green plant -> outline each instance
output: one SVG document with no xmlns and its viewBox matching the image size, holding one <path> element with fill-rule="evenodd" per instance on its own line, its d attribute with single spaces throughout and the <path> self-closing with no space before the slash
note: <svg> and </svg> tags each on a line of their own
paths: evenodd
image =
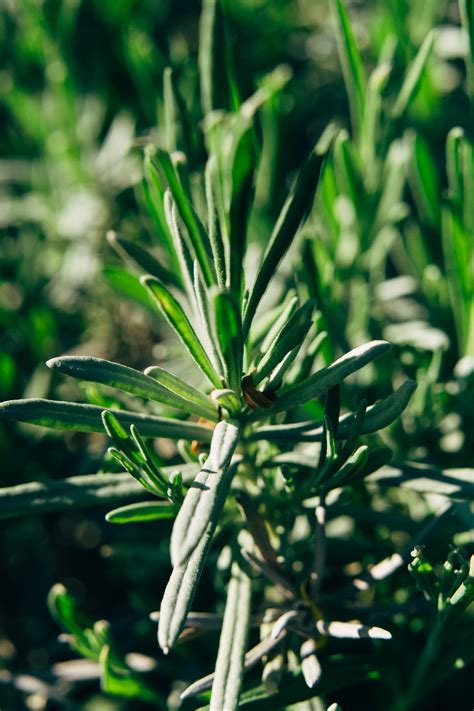
<svg viewBox="0 0 474 711">
<path fill-rule="evenodd" d="M 383 104 L 395 121 L 380 146 L 373 141 L 388 72 L 382 63 L 371 75 L 367 97 L 363 66 L 342 3 L 334 2 L 353 121 L 353 138 L 330 127 L 317 143 L 300 172 L 266 243 L 258 239 L 251 215 L 255 189 L 268 162 L 262 158 L 259 112 L 282 91 L 289 77 L 283 67 L 265 78 L 256 93 L 241 103 L 225 42 L 225 27 L 219 3 L 208 0 L 203 8 L 200 65 L 206 160 L 204 170 L 190 176 L 185 155 L 186 116 L 169 71 L 165 83 L 166 146 L 147 146 L 144 168 L 144 195 L 160 237 L 161 252 L 152 254 L 116 235 L 109 236 L 113 248 L 143 276 L 115 272 L 116 284 L 138 301 L 162 314 L 193 361 L 196 373 L 179 376 L 158 365 L 143 372 L 102 359 L 67 355 L 47 361 L 50 368 L 64 375 L 118 390 L 105 406 L 105 394 L 88 404 L 43 400 L 10 401 L 1 405 L 2 416 L 55 429 L 106 434 L 111 441 L 109 455 L 125 472 L 77 478 L 45 487 L 30 485 L 0 492 L 0 511 L 6 516 L 32 509 L 53 510 L 69 506 L 140 499 L 109 511 L 107 521 L 118 524 L 174 519 L 170 543 L 172 570 L 157 618 L 159 644 L 166 655 L 180 642 L 216 629 L 220 632 L 215 671 L 182 690 L 181 699 L 196 697 L 215 711 L 240 707 L 279 708 L 318 696 L 333 695 L 345 687 L 382 676 L 371 647 L 361 641 L 363 651 L 332 653 L 331 639 L 367 639 L 387 645 L 392 633 L 372 621 L 374 604 L 359 610 L 366 623 L 354 622 L 350 601 L 357 591 L 379 585 L 410 559 L 410 551 L 454 511 L 454 504 L 427 522 L 401 551 L 366 569 L 375 559 L 367 536 L 363 565 L 353 574 L 341 568 L 334 550 L 328 552 L 327 519 L 334 507 L 360 502 L 362 527 L 381 511 L 367 506 L 368 486 L 379 486 L 373 500 L 383 504 L 383 487 L 409 485 L 424 476 L 428 491 L 443 494 L 442 484 L 455 486 L 455 499 L 469 498 L 470 488 L 465 472 L 428 470 L 403 462 L 404 448 L 379 431 L 397 425 L 415 389 L 383 339 L 353 343 L 370 330 L 368 314 L 333 316 L 342 302 L 335 290 L 351 278 L 350 287 L 384 281 L 386 270 L 384 247 L 399 219 L 404 177 L 393 135 L 416 90 L 434 38 L 427 40 L 407 73 L 397 100 Z M 100 663 L 104 691 L 164 705 L 161 695 L 122 658 L 105 626 L 85 618 L 67 591 L 56 587 L 49 598 L 54 614 L 69 633 L 74 650 Z M 459 577 L 448 597 L 440 592 L 440 614 L 407 694 L 406 705 L 416 703 L 424 691 L 420 687 L 457 595 L 467 604 L 473 590 L 464 559 L 459 558 Z M 224 615 L 192 612 L 193 599 L 215 537 L 220 547 L 220 589 L 228 578 Z M 356 255 L 367 266 L 354 278 L 345 250 L 360 232 Z M 168 466 L 153 445 L 155 437 L 178 443 Z M 341 196 L 353 205 L 356 224 L 340 224 Z M 433 572 L 418 548 L 410 569 L 418 576 Z M 307 235 L 320 218 L 331 237 L 321 244 Z M 252 676 L 247 689 L 242 689 L 244 674 L 263 661 L 262 686 Z M 371 166 L 361 186 L 356 154 Z M 410 531 L 410 516 L 403 513 L 395 522 Z M 393 374 L 397 387 L 389 395 L 383 385 Z M 334 266 L 335 288 L 327 277 L 327 265 Z M 385 396 L 368 407 L 374 391 Z M 464 325 L 460 327 L 460 343 L 466 342 Z M 302 260 L 293 275 L 288 267 Z"/>
</svg>

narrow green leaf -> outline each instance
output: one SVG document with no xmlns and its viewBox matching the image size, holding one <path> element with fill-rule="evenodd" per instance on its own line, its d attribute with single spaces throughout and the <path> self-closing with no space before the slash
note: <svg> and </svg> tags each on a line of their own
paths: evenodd
<svg viewBox="0 0 474 711">
<path fill-rule="evenodd" d="M 153 162 L 154 152 L 154 148 L 151 144 L 145 147 L 144 168 L 144 173 L 145 179 L 143 183 L 144 192 L 147 205 L 154 222 L 155 229 L 160 243 L 165 245 L 172 261 L 174 267 L 173 272 L 179 273 L 175 254 L 173 248 L 172 238 L 166 221 L 164 207 L 164 198 L 166 186 Z"/>
<path fill-rule="evenodd" d="M 231 190 L 229 216 L 229 234 L 230 246 L 229 250 L 230 266 L 230 289 L 240 301 L 243 285 L 243 267 L 246 245 L 247 226 L 254 193 L 254 182 L 256 163 L 255 133 L 251 123 L 242 133 L 239 138 L 232 157 L 231 178 Z"/>
<path fill-rule="evenodd" d="M 105 430 L 116 446 L 109 448 L 109 453 L 143 486 L 154 495 L 166 498 L 167 492 L 167 481 L 156 462 L 155 458 L 140 435 L 134 424 L 130 425 L 130 434 L 126 431 L 111 411 L 102 411 L 102 421 Z"/>
<path fill-rule="evenodd" d="M 300 673 L 284 673 L 277 692 L 270 692 L 262 685 L 243 692 L 240 699 L 239 708 L 249 711 L 275 711 L 275 709 L 284 709 L 302 701 L 314 698 L 315 690 L 308 687 Z M 373 665 L 360 660 L 360 656 L 351 658 L 346 655 L 342 659 L 340 655 L 332 655 L 325 659 L 323 674 L 319 682 L 317 690 L 317 695 L 333 695 L 345 688 L 369 681 L 377 673 Z M 202 711 L 207 708 L 203 706 Z"/>
<path fill-rule="evenodd" d="M 234 562 L 228 588 L 226 604 L 211 695 L 210 711 L 233 711 L 238 708 L 238 704 L 244 668 L 244 663 L 251 609 L 251 581 L 247 574 Z"/>
<path fill-rule="evenodd" d="M 462 146 L 465 139 L 464 131 L 460 128 L 456 127 L 449 132 L 446 141 L 446 163 L 450 200 L 457 209 L 461 212 L 463 203 L 463 189 Z"/>
<path fill-rule="evenodd" d="M 133 242 L 120 237 L 115 233 L 110 231 L 106 234 L 108 242 L 124 261 L 138 267 L 141 271 L 156 277 L 165 283 L 179 288 L 181 286 L 180 282 L 174 274 L 165 267 L 154 257 L 149 252 Z"/>
<path fill-rule="evenodd" d="M 258 364 L 255 374 L 252 377 L 254 385 L 258 385 L 261 381 L 269 375 L 291 350 L 301 345 L 309 330 L 313 322 L 310 319 L 314 308 L 312 303 L 307 303 L 294 312 L 276 336 L 261 360 Z"/>
<path fill-rule="evenodd" d="M 225 253 L 225 249 L 221 231 L 215 197 L 215 184 L 217 180 L 217 161 L 215 156 L 211 156 L 206 164 L 205 175 L 205 185 L 206 199 L 208 211 L 208 229 L 214 265 L 217 277 L 217 283 L 220 289 L 225 289 L 227 278 Z"/>
<path fill-rule="evenodd" d="M 242 363 L 243 347 L 241 329 L 240 315 L 236 301 L 233 294 L 218 292 L 214 297 L 216 328 L 217 335 L 225 371 L 226 385 L 236 393 L 240 393 L 240 384 L 242 376 Z"/>
<path fill-rule="evenodd" d="M 466 33 L 468 40 L 468 50 L 466 54 L 465 60 L 467 75 L 468 93 L 471 100 L 471 109 L 473 108 L 474 96 L 474 10 L 472 0 L 459 0 L 459 8 L 462 25 Z"/>
<path fill-rule="evenodd" d="M 146 276 L 141 278 L 141 283 L 148 288 L 155 300 L 160 310 L 168 322 L 176 332 L 192 357 L 198 366 L 216 388 L 220 388 L 222 384 L 195 332 L 182 308 L 176 300 L 166 288 L 157 280 L 152 277 Z"/>
<path fill-rule="evenodd" d="M 400 118 L 406 111 L 415 96 L 423 76 L 427 62 L 431 54 L 437 34 L 435 30 L 431 30 L 423 42 L 415 58 L 409 67 L 396 101 L 391 112 L 392 117 L 396 119 Z"/>
<path fill-rule="evenodd" d="M 138 699 L 148 702 L 156 702 L 160 699 L 157 694 L 149 688 L 136 672 L 129 670 L 118 669 L 114 661 L 109 645 L 104 645 L 99 654 L 99 662 L 102 671 L 101 682 L 102 689 L 109 694 L 125 698 Z"/>
<path fill-rule="evenodd" d="M 163 94 L 165 143 L 168 151 L 172 153 L 175 151 L 183 151 L 187 156 L 189 153 L 190 145 L 189 128 L 185 108 L 181 97 L 176 88 L 174 80 L 173 71 L 170 67 L 166 67 L 163 73 Z"/>
<path fill-rule="evenodd" d="M 275 339 L 287 322 L 297 309 L 298 305 L 298 298 L 291 289 L 285 299 L 280 309 L 275 309 L 273 313 L 268 314 L 267 318 L 262 317 L 263 323 L 261 329 L 265 328 L 264 334 L 266 334 L 263 338 L 260 348 L 261 353 L 266 353 Z M 258 329 L 254 329 L 253 334 L 256 341 L 258 336 Z M 256 326 L 260 326 L 259 321 Z"/>
<path fill-rule="evenodd" d="M 193 263 L 191 255 L 180 229 L 177 209 L 169 190 L 167 189 L 164 196 L 164 206 L 165 216 L 173 241 L 175 257 L 178 264 L 181 277 L 189 302 L 195 306 L 194 290 L 193 285 Z"/>
<path fill-rule="evenodd" d="M 19 421 L 58 430 L 69 430 L 104 434 L 101 416 L 104 409 L 98 406 L 42 399 L 26 399 L 9 401 L 0 403 L 0 416 Z M 199 424 L 167 418 L 141 414 L 128 411 L 113 410 L 110 410 L 124 427 L 134 424 L 138 427 L 143 436 L 176 439 L 185 438 L 209 443 L 212 433 L 210 429 Z"/>
<path fill-rule="evenodd" d="M 236 111 L 239 106 L 239 101 L 236 83 L 233 73 L 233 65 L 228 46 L 227 34 L 220 0 L 203 0 L 199 37 L 199 54 L 198 58 L 202 108 L 205 115 L 217 109 Z"/>
<path fill-rule="evenodd" d="M 55 584 L 48 593 L 47 602 L 49 611 L 58 624 L 72 634 L 82 636 L 85 629 L 93 627 L 93 620 L 83 612 L 76 600 L 67 590 L 63 584 Z"/>
<path fill-rule="evenodd" d="M 351 201 L 355 215 L 363 206 L 363 198 L 362 171 L 359 166 L 354 144 L 346 130 L 341 130 L 335 138 L 334 142 L 333 155 L 334 169 L 339 192 L 345 195 Z"/>
<path fill-rule="evenodd" d="M 208 419 L 216 419 L 217 411 L 211 400 L 207 399 L 207 403 L 192 401 L 159 384 L 156 379 L 129 367 L 98 358 L 79 356 L 65 356 L 51 359 L 47 363 L 48 367 L 75 378 L 87 381 L 94 382 L 121 390 L 149 400 L 153 400 L 183 411 Z"/>
<path fill-rule="evenodd" d="M 166 502 L 145 502 L 141 503 L 135 503 L 122 506 L 111 511 L 106 514 L 105 518 L 107 522 L 119 524 L 133 523 L 166 519 L 170 519 L 175 517 L 179 509 L 178 505 L 173 505 Z"/>
<path fill-rule="evenodd" d="M 178 566 L 184 563 L 193 553 L 211 523 L 211 530 L 215 530 L 235 470 L 230 466 L 231 460 L 239 439 L 239 428 L 235 425 L 224 420 L 216 425 L 212 438 L 209 456 L 186 495 L 184 502 L 177 517 L 172 531 L 170 549 L 173 566 Z"/>
<path fill-rule="evenodd" d="M 169 155 L 165 151 L 156 148 L 153 159 L 157 164 L 163 173 L 177 207 L 180 216 L 186 228 L 190 243 L 198 261 L 207 286 L 210 286 L 215 283 L 215 276 L 210 258 L 211 250 L 208 237 L 200 220 L 193 208 L 181 184 L 175 169 Z"/>
<path fill-rule="evenodd" d="M 322 165 L 322 159 L 318 147 L 316 147 L 301 171 L 294 190 L 287 200 L 282 210 L 272 233 L 268 247 L 265 253 L 252 289 L 245 313 L 243 331 L 245 337 L 248 333 L 254 316 L 261 299 L 266 290 L 270 280 L 295 237 L 298 229 L 306 214 L 311 208 Z"/>
<path fill-rule="evenodd" d="M 403 383 L 396 391 L 383 400 L 367 408 L 361 424 L 359 421 L 362 413 L 353 413 L 342 416 L 339 421 L 335 439 L 350 439 L 353 447 L 355 443 L 353 436 L 353 429 L 358 421 L 361 425 L 357 435 L 371 434 L 389 425 L 397 419 L 406 407 L 416 387 L 416 382 L 408 380 Z M 249 440 L 258 439 L 303 441 L 320 441 L 323 436 L 323 427 L 320 422 L 312 421 L 303 422 L 285 425 L 268 425 L 257 428 L 249 436 Z"/>
<path fill-rule="evenodd" d="M 407 135 L 411 150 L 411 159 L 409 165 L 409 182 L 419 211 L 422 217 L 434 228 L 439 229 L 441 221 L 441 207 L 439 198 L 441 193 L 438 175 L 437 166 L 426 142 L 415 134 Z"/>
<path fill-rule="evenodd" d="M 390 349 L 391 345 L 385 341 L 373 341 L 353 349 L 326 368 L 322 369 L 302 382 L 287 388 L 278 399 L 264 414 L 266 416 L 274 412 L 290 409 L 321 395 L 370 362 Z M 263 415 L 257 412 L 258 417 Z"/>
<path fill-rule="evenodd" d="M 334 475 L 328 477 L 324 482 L 322 486 L 326 491 L 343 486 L 350 480 L 355 479 L 369 461 L 369 449 L 367 445 L 363 445 L 351 454 Z"/>
<path fill-rule="evenodd" d="M 152 299 L 149 293 L 142 285 L 137 277 L 121 267 L 107 266 L 103 270 L 103 276 L 113 289 L 121 295 L 131 300 L 150 311 L 154 312 L 155 310 Z"/>
<path fill-rule="evenodd" d="M 362 58 L 356 43 L 350 21 L 342 0 L 332 0 L 331 6 L 336 26 L 336 31 L 339 53 L 347 92 L 349 99 L 352 126 L 355 135 L 358 136 L 363 120 L 367 80 Z"/>
<path fill-rule="evenodd" d="M 205 349 L 208 354 L 214 369 L 223 383 L 224 379 L 224 374 L 225 370 L 222 359 L 217 346 L 216 339 L 214 321 L 211 304 L 211 298 L 209 292 L 202 281 L 197 260 L 194 263 L 194 288 L 197 312 L 197 324 Z"/>
<path fill-rule="evenodd" d="M 168 390 L 173 392 L 178 396 L 190 402 L 194 403 L 204 409 L 210 409 L 213 414 L 212 420 L 215 414 L 215 407 L 209 397 L 193 386 L 187 383 L 180 378 L 169 371 L 157 366 L 151 366 L 145 369 L 145 374 L 151 377 Z"/>
<path fill-rule="evenodd" d="M 360 136 L 360 156 L 365 168 L 364 177 L 364 182 L 370 192 L 375 191 L 377 187 L 376 183 L 378 171 L 378 158 L 377 153 L 378 143 L 381 133 L 381 121 L 383 102 L 382 94 L 387 85 L 392 68 L 389 62 L 385 61 L 374 69 L 369 78 L 364 108 L 364 113 Z"/>
<path fill-rule="evenodd" d="M 239 399 L 236 395 L 234 391 L 229 389 L 222 389 L 220 390 L 214 390 L 210 393 L 212 398 L 218 405 L 227 409 L 229 413 L 238 413 L 241 404 Z"/>
</svg>

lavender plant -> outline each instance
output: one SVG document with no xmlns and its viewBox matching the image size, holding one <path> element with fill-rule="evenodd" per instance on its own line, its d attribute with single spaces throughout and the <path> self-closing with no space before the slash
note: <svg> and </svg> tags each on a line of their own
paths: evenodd
<svg viewBox="0 0 474 711">
<path fill-rule="evenodd" d="M 143 191 L 160 240 L 161 252 L 152 253 L 113 233 L 109 243 L 133 270 L 120 286 L 163 317 L 178 338 L 194 369 L 176 375 L 172 363 L 150 365 L 144 372 L 100 358 L 69 355 L 51 359 L 47 365 L 60 374 L 113 389 L 115 406 L 29 399 L 1 403 L 0 413 L 7 418 L 54 429 L 99 433 L 110 438 L 109 457 L 124 471 L 80 477 L 48 484 L 29 484 L 0 492 L 0 511 L 4 516 L 102 503 L 121 504 L 105 516 L 114 525 L 173 519 L 169 550 L 172 570 L 158 610 L 150 615 L 158 624 L 158 644 L 165 655 L 173 655 L 174 646 L 218 629 L 219 640 L 214 671 L 181 689 L 181 700 L 218 711 L 240 708 L 278 708 L 317 697 L 332 699 L 345 685 L 368 680 L 377 671 L 364 655 L 357 659 L 357 645 L 391 645 L 391 630 L 373 623 L 372 606 L 351 606 L 357 591 L 372 589 L 407 563 L 431 604 L 438 599 L 436 624 L 403 702 L 396 700 L 393 709 L 416 707 L 434 654 L 442 648 L 449 618 L 473 599 L 472 570 L 459 551 L 451 553 L 439 582 L 419 546 L 457 505 L 447 505 L 402 548 L 371 567 L 359 566 L 354 574 L 343 573 L 328 589 L 328 520 L 332 509 L 352 491 L 365 491 L 366 481 L 382 489 L 426 477 L 429 492 L 440 492 L 447 479 L 455 488 L 455 499 L 468 499 L 473 486 L 462 472 L 427 471 L 400 460 L 391 463 L 392 449 L 381 431 L 395 423 L 405 411 L 417 384 L 400 376 L 401 370 L 387 340 L 352 343 L 331 336 L 331 310 L 322 294 L 320 274 L 351 240 L 340 233 L 340 194 L 351 201 L 357 228 L 365 237 L 356 245 L 371 275 L 380 274 L 383 248 L 397 221 L 403 183 L 393 142 L 380 162 L 373 127 L 380 127 L 382 94 L 389 72 L 383 62 L 367 81 L 345 9 L 339 0 L 333 3 L 350 103 L 353 138 L 330 126 L 319 139 L 298 174 L 268 239 L 259 239 L 251 216 L 255 193 L 267 161 L 263 159 L 259 113 L 283 91 L 289 75 L 283 67 L 266 76 L 255 93 L 242 102 L 233 70 L 222 9 L 217 0 L 204 0 L 199 65 L 206 156 L 203 171 L 190 175 L 186 154 L 187 119 L 170 71 L 165 76 L 166 144 L 146 146 Z M 54 587 L 48 602 L 76 651 L 100 665 L 104 691 L 162 706 L 167 704 L 155 687 L 125 659 L 105 624 L 87 618 L 63 586 Z M 223 612 L 193 611 L 194 598 L 212 546 L 220 546 L 219 571 L 228 581 Z M 384 106 L 396 124 L 414 96 L 434 41 L 429 35 L 406 75 L 397 100 Z M 374 403 L 372 393 L 380 362 L 382 372 L 396 371 L 396 389 Z M 181 462 L 166 463 L 153 446 L 156 439 L 175 441 Z M 320 220 L 332 234 L 321 250 L 310 231 Z M 339 639 L 354 647 L 353 655 L 325 653 Z M 355 169 L 357 152 L 370 167 L 362 187 Z M 262 685 L 245 684 L 246 673 L 261 664 Z M 470 343 L 464 311 L 459 317 L 460 341 Z"/>
</svg>

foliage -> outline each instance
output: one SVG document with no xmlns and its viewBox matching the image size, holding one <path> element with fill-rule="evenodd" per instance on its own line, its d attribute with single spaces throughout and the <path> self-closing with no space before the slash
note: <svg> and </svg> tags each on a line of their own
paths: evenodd
<svg viewBox="0 0 474 711">
<path fill-rule="evenodd" d="M 123 219 L 126 234 L 108 233 L 108 243 L 125 265 L 109 264 L 103 272 L 108 283 L 152 318 L 162 315 L 163 364 L 133 367 L 100 357 L 69 354 L 47 360 L 49 369 L 88 385 L 60 386 L 66 400 L 32 397 L 0 403 L 4 418 L 108 441 L 102 472 L 55 481 L 33 482 L 0 488 L 0 518 L 114 504 L 104 517 L 124 543 L 125 605 L 142 621 L 154 606 L 157 569 L 162 591 L 160 612 L 152 612 L 163 657 L 149 645 L 149 628 L 129 621 L 121 638 L 113 630 L 124 622 L 94 622 L 64 585 L 51 588 L 49 606 L 73 651 L 91 662 L 104 694 L 155 708 L 339 708 L 429 709 L 434 693 L 447 693 L 473 660 L 467 627 L 473 598 L 472 541 L 472 408 L 468 407 L 474 381 L 473 146 L 469 127 L 456 123 L 430 133 L 429 113 L 438 110 L 444 98 L 435 80 L 454 69 L 441 54 L 442 13 L 435 2 L 413 10 L 395 2 L 361 16 L 371 30 L 366 56 L 361 52 L 358 28 L 341 0 L 330 0 L 333 25 L 317 29 L 337 45 L 351 118 L 345 126 L 332 119 L 319 131 L 297 173 L 280 179 L 282 109 L 294 83 L 307 93 L 306 79 L 284 65 L 265 72 L 252 89 L 242 81 L 231 32 L 245 27 L 245 4 L 234 9 L 216 0 L 203 0 L 198 57 L 200 100 L 187 101 L 182 89 L 193 82 L 192 61 L 164 68 L 158 131 L 143 140 L 143 172 L 136 171 L 137 151 L 123 150 L 112 188 L 92 171 L 69 184 L 74 197 L 83 181 L 110 199 L 133 182 L 153 242 L 131 238 L 139 221 L 135 212 Z M 62 62 L 52 37 L 39 37 L 48 53 L 47 95 L 64 106 L 75 92 L 58 78 Z M 466 84 L 455 87 L 468 107 L 472 101 L 472 7 L 460 1 Z M 59 130 L 67 132 L 64 165 L 75 170 L 87 152 L 74 129 L 79 116 L 59 113 Z M 146 62 L 136 58 L 141 44 L 126 36 L 126 55 L 150 118 Z M 82 693 L 75 682 L 65 686 L 58 672 L 41 691 L 47 704 L 75 702 Z M 282 33 L 289 12 L 295 23 L 294 8 L 277 2 L 272 20 Z M 61 237 L 57 223 L 38 220 L 50 246 Z M 147 653 L 141 665 L 129 652 L 131 640 Z M 111 217 L 92 220 L 98 236 Z M 21 691 L 20 675 L 11 674 L 6 682 Z M 23 13 L 30 23 L 38 17 L 27 2 Z M 382 42 L 372 21 L 390 30 Z M 10 111 L 26 100 L 19 89 Z M 135 557 L 143 556 L 145 572 L 137 572 Z M 62 21 L 75 22 L 65 3 Z M 47 115 L 33 137 L 50 125 Z M 73 402 L 79 392 L 87 402 Z"/>
</svg>

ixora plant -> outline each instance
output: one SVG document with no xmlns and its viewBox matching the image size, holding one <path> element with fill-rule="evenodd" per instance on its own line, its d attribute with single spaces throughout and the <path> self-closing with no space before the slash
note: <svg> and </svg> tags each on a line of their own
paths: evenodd
<svg viewBox="0 0 474 711">
<path fill-rule="evenodd" d="M 149 145 L 145 157 L 145 189 L 163 249 L 160 258 L 113 234 L 110 244 L 143 274 L 127 283 L 141 301 L 153 304 L 179 337 L 197 369 L 191 378 L 179 377 L 165 367 L 152 365 L 143 372 L 99 358 L 70 356 L 51 359 L 47 364 L 59 373 L 124 392 L 123 406 L 107 409 L 98 405 L 44 400 L 20 400 L 0 404 L 2 416 L 49 428 L 106 434 L 113 441 L 109 451 L 125 472 L 75 478 L 49 485 L 28 484 L 2 503 L 16 510 L 35 505 L 41 510 L 139 498 L 147 498 L 109 511 L 107 521 L 121 523 L 174 519 L 170 544 L 172 571 L 157 614 L 159 647 L 168 655 L 176 643 L 198 632 L 220 629 L 215 671 L 182 690 L 182 699 L 196 697 L 214 711 L 230 711 L 242 705 L 278 708 L 322 694 L 333 694 L 346 684 L 369 678 L 374 668 L 333 655 L 320 662 L 328 638 L 388 644 L 392 634 L 385 628 L 353 620 L 344 606 L 359 589 L 371 587 L 409 561 L 413 545 L 369 569 L 341 579 L 339 588 L 325 596 L 327 510 L 346 487 L 356 486 L 371 474 L 396 477 L 398 469 L 385 467 L 393 455 L 376 433 L 395 422 L 404 411 L 416 386 L 407 379 L 385 398 L 371 405 L 360 395 L 359 371 L 380 358 L 387 361 L 390 344 L 382 339 L 364 343 L 335 358 L 314 293 L 316 276 L 308 268 L 297 271 L 292 288 L 283 300 L 278 286 L 279 270 L 290 249 L 296 257 L 301 226 L 312 209 L 324 161 L 333 148 L 333 133 L 326 132 L 304 163 L 254 270 L 249 252 L 249 224 L 259 164 L 260 144 L 255 118 L 259 109 L 280 91 L 288 77 L 283 69 L 271 74 L 254 95 L 241 104 L 222 40 L 225 36 L 219 5 L 208 0 L 204 7 L 200 64 L 205 142 L 208 156 L 202 181 L 190 181 L 185 156 L 178 151 L 184 131 L 181 109 L 169 72 L 165 79 L 169 150 Z M 63 586 L 54 586 L 49 603 L 77 652 L 101 663 L 104 690 L 161 705 L 159 694 L 116 649 L 106 624 L 89 621 Z M 410 688 L 405 707 L 415 704 L 447 624 L 474 598 L 473 572 L 458 551 L 452 551 L 439 580 L 418 546 L 409 567 L 437 615 L 433 636 Z M 224 615 L 192 611 L 193 600 L 216 532 L 227 542 L 219 565 L 229 578 Z M 164 466 L 153 448 L 154 437 L 178 441 L 183 464 Z M 241 691 L 245 672 L 263 662 L 263 686 Z M 346 378 L 359 401 L 342 414 Z M 341 3 L 336 3 L 349 49 L 352 39 Z M 434 526 L 432 522 L 414 538 L 418 545 Z M 296 532 L 303 519 L 313 525 L 305 534 Z M 251 647 L 249 640 L 259 632 L 259 641 Z M 189 383 L 200 373 L 200 387 Z M 292 674 L 281 677 L 287 665 Z"/>
</svg>

